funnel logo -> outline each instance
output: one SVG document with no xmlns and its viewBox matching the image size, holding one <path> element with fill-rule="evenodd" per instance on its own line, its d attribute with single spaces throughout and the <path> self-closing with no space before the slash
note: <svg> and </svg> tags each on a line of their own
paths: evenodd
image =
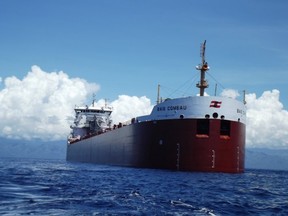
<svg viewBox="0 0 288 216">
<path fill-rule="evenodd" d="M 210 106 L 211 107 L 216 108 L 220 108 L 221 106 L 222 101 L 211 101 Z"/>
</svg>

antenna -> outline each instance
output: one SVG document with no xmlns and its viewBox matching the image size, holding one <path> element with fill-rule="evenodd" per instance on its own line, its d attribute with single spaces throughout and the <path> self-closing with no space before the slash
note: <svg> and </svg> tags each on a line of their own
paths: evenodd
<svg viewBox="0 0 288 216">
<path fill-rule="evenodd" d="M 247 102 L 246 101 L 246 92 L 247 91 L 243 90 L 243 100 L 244 106 Z"/>
<path fill-rule="evenodd" d="M 95 102 L 96 94 L 94 93 L 93 94 L 93 98 L 92 105 L 94 108 Z"/>
<path fill-rule="evenodd" d="M 200 90 L 200 96 L 204 96 L 204 91 L 208 86 L 208 82 L 205 78 L 205 72 L 210 69 L 209 68 L 208 64 L 205 60 L 205 54 L 206 44 L 206 40 L 201 44 L 200 55 L 201 59 L 202 57 L 202 63 L 197 66 L 196 67 L 197 70 L 200 70 L 201 74 L 200 76 L 200 80 L 196 85 Z"/>
<path fill-rule="evenodd" d="M 161 103 L 160 102 L 160 84 L 158 84 L 157 95 L 157 104 Z"/>
<path fill-rule="evenodd" d="M 202 65 L 204 65 L 205 61 L 205 53 L 206 43 L 206 39 L 202 45 L 201 43 L 200 50 L 200 56 L 202 59 Z"/>
<path fill-rule="evenodd" d="M 107 108 L 108 100 L 109 99 L 105 98 L 105 103 L 104 107 Z"/>
</svg>

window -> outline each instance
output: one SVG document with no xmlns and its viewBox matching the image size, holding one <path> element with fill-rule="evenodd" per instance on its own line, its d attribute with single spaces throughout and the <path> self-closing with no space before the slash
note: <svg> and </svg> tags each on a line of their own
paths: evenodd
<svg viewBox="0 0 288 216">
<path fill-rule="evenodd" d="M 230 121 L 225 120 L 221 120 L 220 132 L 220 136 L 222 135 L 226 136 L 230 136 Z"/>
<path fill-rule="evenodd" d="M 205 135 L 209 135 L 209 121 L 210 123 L 209 119 L 198 119 L 197 122 L 197 134 Z"/>
</svg>

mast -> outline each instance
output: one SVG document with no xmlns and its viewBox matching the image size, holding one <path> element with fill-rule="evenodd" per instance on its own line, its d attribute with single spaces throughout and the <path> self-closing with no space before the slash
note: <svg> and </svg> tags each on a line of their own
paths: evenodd
<svg viewBox="0 0 288 216">
<path fill-rule="evenodd" d="M 205 78 L 205 72 L 210 69 L 209 68 L 208 64 L 205 60 L 205 55 L 206 43 L 206 39 L 203 44 L 201 44 L 200 56 L 202 59 L 202 63 L 197 66 L 196 67 L 197 70 L 200 70 L 200 80 L 196 85 L 200 90 L 200 96 L 204 96 L 204 91 L 208 86 L 208 82 Z"/>
</svg>

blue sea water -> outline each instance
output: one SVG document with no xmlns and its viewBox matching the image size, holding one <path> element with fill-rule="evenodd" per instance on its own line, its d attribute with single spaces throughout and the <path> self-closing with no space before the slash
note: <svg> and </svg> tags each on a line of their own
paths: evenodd
<svg viewBox="0 0 288 216">
<path fill-rule="evenodd" d="M 17 159 L 0 159 L 0 215 L 105 215 L 288 215 L 288 171 L 248 170 L 242 174 L 204 173 L 179 172 L 175 171 L 147 169 L 139 169 L 66 162 L 61 160 Z"/>
</svg>

